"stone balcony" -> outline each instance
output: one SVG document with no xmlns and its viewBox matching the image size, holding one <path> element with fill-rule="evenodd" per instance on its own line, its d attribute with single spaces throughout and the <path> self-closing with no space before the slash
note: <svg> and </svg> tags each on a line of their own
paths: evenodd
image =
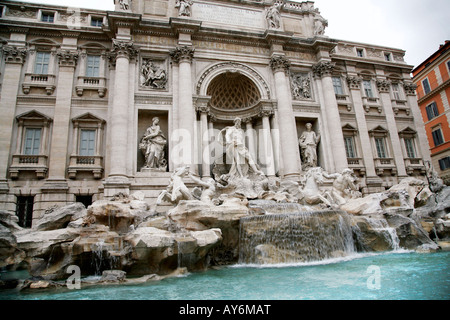
<svg viewBox="0 0 450 320">
<path fill-rule="evenodd" d="M 366 173 L 366 169 L 364 164 L 364 160 L 361 158 L 347 158 L 347 161 L 349 169 L 352 169 L 353 171 L 361 176 L 364 176 Z"/>
<path fill-rule="evenodd" d="M 406 158 L 405 160 L 405 164 L 406 170 L 408 175 L 412 175 L 414 172 L 415 171 L 420 171 L 421 174 L 426 174 L 426 168 L 424 164 L 423 159 L 419 158 Z"/>
<path fill-rule="evenodd" d="M 78 173 L 83 172 L 89 172 L 93 175 L 95 179 L 101 179 L 103 172 L 103 166 L 102 164 L 103 160 L 103 156 L 86 156 L 72 155 L 70 158 L 70 163 L 68 169 L 68 174 L 70 179 L 76 179 Z"/>
<path fill-rule="evenodd" d="M 89 77 L 79 76 L 77 80 L 77 83 L 75 88 L 78 96 L 83 96 L 84 91 L 88 90 L 97 91 L 100 98 L 106 97 L 105 96 L 107 90 L 106 83 L 106 78 L 102 77 Z"/>
<path fill-rule="evenodd" d="M 34 88 L 46 90 L 45 91 L 47 95 L 52 95 L 56 87 L 56 76 L 52 74 L 40 74 L 26 73 L 22 86 L 23 94 L 29 94 Z"/>
<path fill-rule="evenodd" d="M 18 179 L 20 172 L 24 172 L 26 171 L 30 172 L 34 172 L 38 179 L 42 179 L 46 176 L 48 169 L 48 157 L 45 155 L 13 155 L 12 163 L 9 170 L 10 175 L 11 179 Z"/>
<path fill-rule="evenodd" d="M 382 176 L 386 171 L 390 171 L 392 175 L 396 175 L 397 173 L 397 168 L 395 162 L 393 158 L 376 158 L 374 160 L 377 176 Z"/>
</svg>

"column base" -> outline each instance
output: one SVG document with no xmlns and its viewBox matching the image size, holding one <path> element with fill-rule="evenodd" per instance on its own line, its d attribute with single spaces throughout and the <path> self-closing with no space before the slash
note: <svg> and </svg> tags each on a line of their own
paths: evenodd
<svg viewBox="0 0 450 320">
<path fill-rule="evenodd" d="M 0 194 L 4 194 L 9 192 L 9 188 L 8 181 L 6 180 L 0 180 Z"/>
<path fill-rule="evenodd" d="M 124 176 L 110 176 L 105 180 L 103 184 L 104 188 L 104 195 L 105 199 L 110 199 L 115 195 L 119 193 L 121 193 L 129 195 L 130 191 L 130 187 L 131 183 L 128 177 Z"/>
</svg>

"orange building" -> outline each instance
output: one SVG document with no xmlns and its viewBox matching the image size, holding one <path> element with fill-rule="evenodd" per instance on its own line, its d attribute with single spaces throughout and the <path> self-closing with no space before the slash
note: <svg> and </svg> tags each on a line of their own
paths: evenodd
<svg viewBox="0 0 450 320">
<path fill-rule="evenodd" d="M 450 181 L 450 75 L 450 41 L 447 40 L 435 53 L 428 58 L 412 71 L 413 75 L 413 80 L 417 87 L 417 91 L 418 103 L 422 114 L 429 143 L 433 165 L 435 169 L 448 185 Z"/>
</svg>

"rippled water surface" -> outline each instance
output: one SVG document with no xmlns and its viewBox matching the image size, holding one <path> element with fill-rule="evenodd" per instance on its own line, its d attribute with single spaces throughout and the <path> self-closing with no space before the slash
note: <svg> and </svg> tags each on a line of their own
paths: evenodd
<svg viewBox="0 0 450 320">
<path fill-rule="evenodd" d="M 422 254 L 408 252 L 398 253 L 357 255 L 337 260 L 332 260 L 316 263 L 290 265 L 256 266 L 235 266 L 198 273 L 193 273 L 180 277 L 138 285 L 106 286 L 90 287 L 79 290 L 58 289 L 35 292 L 19 292 L 12 290 L 0 290 L 0 300 L 14 299 L 55 300 L 63 299 L 78 300 L 245 300 L 370 300 L 450 300 L 450 252 Z"/>
</svg>

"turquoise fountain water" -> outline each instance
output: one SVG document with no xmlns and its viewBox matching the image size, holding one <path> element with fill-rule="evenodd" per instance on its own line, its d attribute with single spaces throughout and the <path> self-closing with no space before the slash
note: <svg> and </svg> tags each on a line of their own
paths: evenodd
<svg viewBox="0 0 450 320">
<path fill-rule="evenodd" d="M 239 265 L 200 273 L 194 273 L 184 276 L 140 285 L 106 286 L 90 287 L 79 290 L 62 289 L 27 292 L 19 292 L 12 290 L 0 291 L 0 300 L 16 299 L 37 300 L 196 300 L 349 300 L 450 300 L 450 252 L 424 254 L 401 252 L 378 254 L 356 254 L 351 256 L 321 262 L 252 267 Z M 373 271 L 378 269 L 379 273 Z"/>
</svg>

